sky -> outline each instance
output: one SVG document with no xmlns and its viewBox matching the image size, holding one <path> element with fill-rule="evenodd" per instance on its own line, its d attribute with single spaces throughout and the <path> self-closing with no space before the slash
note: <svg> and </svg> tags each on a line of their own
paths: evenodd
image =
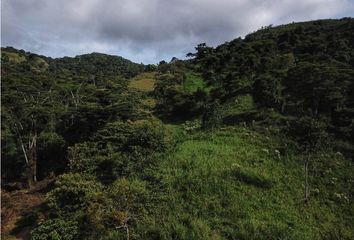
<svg viewBox="0 0 354 240">
<path fill-rule="evenodd" d="M 138 63 L 157 63 L 162 60 L 169 61 L 172 57 L 183 58 L 189 52 L 193 52 L 196 45 L 204 42 L 211 46 L 215 46 L 238 37 L 242 37 L 264 26 L 283 24 L 300 21 L 305 21 L 328 18 L 354 17 L 354 0 L 1 0 L 1 46 L 11 46 L 47 56 L 55 57 L 72 56 L 94 52 L 98 52 L 122 56 Z"/>
</svg>

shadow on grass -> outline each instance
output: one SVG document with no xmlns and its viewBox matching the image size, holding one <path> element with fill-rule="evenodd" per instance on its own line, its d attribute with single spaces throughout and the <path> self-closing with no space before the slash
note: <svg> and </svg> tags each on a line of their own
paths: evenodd
<svg viewBox="0 0 354 240">
<path fill-rule="evenodd" d="M 236 168 L 238 169 L 233 169 L 231 172 L 232 176 L 238 180 L 239 181 L 244 183 L 248 185 L 251 185 L 256 187 L 265 189 L 269 189 L 274 186 L 274 182 L 270 179 L 264 176 L 251 172 L 246 172 L 243 170 Z"/>
</svg>

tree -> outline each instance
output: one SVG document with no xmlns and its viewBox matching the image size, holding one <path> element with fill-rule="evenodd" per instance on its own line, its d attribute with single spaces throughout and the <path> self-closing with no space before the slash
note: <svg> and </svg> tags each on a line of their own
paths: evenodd
<svg viewBox="0 0 354 240">
<path fill-rule="evenodd" d="M 263 75 L 259 77 L 258 77 L 255 82 L 253 88 L 253 97 L 254 99 L 260 106 L 273 108 L 280 109 L 281 104 L 282 102 L 282 98 L 281 94 L 282 88 L 280 81 L 280 80 L 270 75 Z"/>
<path fill-rule="evenodd" d="M 37 182 L 37 142 L 39 135 L 49 127 L 48 123 L 51 121 L 53 115 L 50 100 L 50 92 L 44 93 L 40 91 L 34 94 L 23 94 L 23 102 L 18 102 L 13 107 L 7 108 L 6 114 L 8 114 L 10 121 L 8 124 L 16 139 L 22 152 L 26 168 L 25 174 L 28 184 L 30 187 Z"/>
<path fill-rule="evenodd" d="M 63 170 L 66 165 L 65 155 L 66 147 L 66 143 L 62 136 L 58 135 L 55 131 L 43 131 L 38 137 L 38 146 L 37 150 L 38 156 L 38 171 L 39 169 L 38 175 L 43 178 L 47 176 L 54 176 L 59 170 Z"/>
<path fill-rule="evenodd" d="M 311 162 L 313 154 L 329 145 L 329 136 L 326 130 L 326 125 L 323 121 L 307 116 L 297 119 L 292 121 L 288 127 L 287 131 L 289 136 L 293 138 L 296 142 L 298 150 L 305 155 L 304 164 L 304 182 L 305 180 L 304 189 L 304 198 L 306 202 L 309 198 L 309 165 Z"/>
<path fill-rule="evenodd" d="M 331 114 L 334 110 L 342 108 L 345 105 L 349 91 L 348 87 L 351 81 L 353 73 L 349 70 L 339 68 L 335 66 L 324 64 L 317 64 L 306 62 L 304 62 L 289 70 L 288 75 L 284 82 L 286 87 L 286 91 L 290 101 L 297 103 L 298 107 L 303 110 L 310 109 L 314 115 L 318 115 L 322 113 Z"/>
<path fill-rule="evenodd" d="M 205 129 L 209 129 L 213 130 L 218 127 L 220 126 L 221 122 L 220 109 L 220 105 L 218 101 L 214 101 L 216 102 L 209 103 L 205 105 L 204 112 L 202 118 L 202 128 Z"/>
</svg>

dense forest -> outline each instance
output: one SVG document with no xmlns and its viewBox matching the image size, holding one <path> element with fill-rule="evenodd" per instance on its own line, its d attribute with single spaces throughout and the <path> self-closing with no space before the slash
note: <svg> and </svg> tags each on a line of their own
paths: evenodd
<svg viewBox="0 0 354 240">
<path fill-rule="evenodd" d="M 311 239 L 354 239 L 354 18 L 344 18 L 339 20 L 321 20 L 277 26 L 269 26 L 216 47 L 201 43 L 183 61 L 176 58 L 153 65 L 137 64 L 121 57 L 97 53 L 54 59 L 10 47 L 1 48 L 1 114 L 1 141 L 2 239 L 64 240 L 79 239 Z"/>
</svg>

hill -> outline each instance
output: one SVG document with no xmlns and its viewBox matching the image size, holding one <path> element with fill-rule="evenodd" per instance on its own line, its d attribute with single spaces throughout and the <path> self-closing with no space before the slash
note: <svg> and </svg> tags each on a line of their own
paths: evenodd
<svg viewBox="0 0 354 240">
<path fill-rule="evenodd" d="M 338 20 L 321 20 L 277 26 L 268 26 L 248 35 L 244 39 L 238 38 L 214 48 L 201 44 L 196 47 L 196 52 L 188 54 L 190 60 L 161 61 L 157 66 L 137 64 L 120 57 L 97 53 L 55 59 L 11 48 L 2 48 L 2 123 L 1 127 L 2 175 L 2 216 L 6 221 L 1 234 L 4 239 L 20 238 L 43 239 L 299 239 L 354 239 L 354 164 L 354 21 L 351 17 Z"/>
<path fill-rule="evenodd" d="M 197 47 L 194 61 L 199 66 L 204 78 L 214 89 L 211 95 L 214 100 L 219 100 L 223 103 L 235 101 L 236 96 L 251 95 L 258 109 L 273 109 L 282 115 L 295 117 L 309 115 L 315 118 L 323 118 L 327 123 L 330 132 L 344 140 L 353 142 L 354 96 L 354 41 L 354 21 L 351 17 L 338 20 L 323 20 L 285 25 L 275 27 L 269 26 L 248 35 L 243 39 L 239 38 L 214 48 L 202 44 Z M 259 118 L 256 111 L 254 115 L 248 117 L 255 119 Z"/>
</svg>

